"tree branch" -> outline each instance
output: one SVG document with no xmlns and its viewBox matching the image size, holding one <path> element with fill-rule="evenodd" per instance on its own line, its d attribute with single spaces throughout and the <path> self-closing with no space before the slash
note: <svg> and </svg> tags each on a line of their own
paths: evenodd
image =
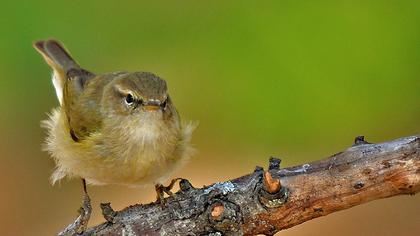
<svg viewBox="0 0 420 236">
<path fill-rule="evenodd" d="M 404 194 L 414 194 L 420 191 L 420 136 L 413 136 L 379 144 L 369 144 L 360 137 L 356 138 L 355 143 L 351 148 L 323 160 L 288 168 L 279 169 L 280 159 L 271 158 L 268 172 L 258 166 L 253 173 L 229 181 L 218 183 L 202 188 L 195 188 L 186 180 L 180 181 L 180 191 L 167 199 L 165 207 L 155 203 L 131 206 L 119 212 L 113 212 L 109 205 L 103 205 L 104 209 L 112 213 L 111 219 L 107 218 L 108 222 L 90 228 L 82 235 L 250 235 L 261 234 L 272 235 L 281 230 L 295 226 L 309 220 L 373 200 Z"/>
</svg>

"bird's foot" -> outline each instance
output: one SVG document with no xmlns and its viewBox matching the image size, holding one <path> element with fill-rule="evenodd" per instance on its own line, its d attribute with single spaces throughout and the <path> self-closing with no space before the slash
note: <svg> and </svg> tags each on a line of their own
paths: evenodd
<svg viewBox="0 0 420 236">
<path fill-rule="evenodd" d="M 73 223 L 69 225 L 62 231 L 57 235 L 62 236 L 67 236 L 71 235 L 82 234 L 87 228 L 88 222 L 90 218 L 92 212 L 91 201 L 90 203 L 90 198 L 86 193 L 83 198 L 83 201 L 82 206 L 78 211 L 79 215 Z"/>
<path fill-rule="evenodd" d="M 175 178 L 174 180 L 173 178 L 168 186 L 165 186 L 161 184 L 157 184 L 155 185 L 155 189 L 157 194 L 157 198 L 156 202 L 160 203 L 162 205 L 166 204 L 165 203 L 164 193 L 165 193 L 169 196 L 172 196 L 173 194 L 171 191 L 176 182 L 182 180 L 182 178 Z"/>
<path fill-rule="evenodd" d="M 101 203 L 100 206 L 102 210 L 102 214 L 107 222 L 110 223 L 114 223 L 116 222 L 115 217 L 117 216 L 117 212 L 113 210 L 110 204 L 111 203 Z"/>
</svg>

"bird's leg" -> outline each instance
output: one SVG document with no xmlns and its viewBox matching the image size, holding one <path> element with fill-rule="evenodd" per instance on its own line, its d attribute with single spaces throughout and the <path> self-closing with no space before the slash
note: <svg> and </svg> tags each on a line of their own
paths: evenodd
<svg viewBox="0 0 420 236">
<path fill-rule="evenodd" d="M 165 193 L 170 196 L 174 193 L 171 192 L 171 190 L 176 182 L 180 180 L 182 180 L 182 178 L 175 178 L 174 180 L 173 178 L 168 186 L 165 186 L 161 184 L 157 184 L 156 183 L 155 188 L 157 195 L 157 202 L 158 202 L 163 205 L 165 203 L 164 194 Z"/>
<path fill-rule="evenodd" d="M 61 236 L 74 235 L 83 233 L 87 228 L 88 222 L 90 218 L 92 210 L 91 204 L 90 202 L 90 198 L 87 192 L 86 183 L 85 179 L 82 179 L 84 193 L 82 206 L 79 210 L 79 215 L 73 223 L 69 225 L 62 231 L 57 235 Z"/>
<path fill-rule="evenodd" d="M 81 228 L 80 228 L 83 233 L 86 229 L 92 212 L 91 201 L 87 191 L 86 180 L 84 179 L 82 179 L 84 193 L 83 200 L 83 204 L 81 208 L 79 210 L 80 215 L 83 216 L 83 219 Z"/>
</svg>

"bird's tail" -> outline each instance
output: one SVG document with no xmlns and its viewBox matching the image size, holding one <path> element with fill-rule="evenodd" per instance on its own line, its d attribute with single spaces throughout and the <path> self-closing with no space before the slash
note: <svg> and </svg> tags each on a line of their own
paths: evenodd
<svg viewBox="0 0 420 236">
<path fill-rule="evenodd" d="M 76 69 L 80 68 L 80 67 L 63 46 L 58 41 L 51 39 L 47 40 L 43 40 L 35 42 L 34 46 L 38 52 L 42 55 L 48 64 L 56 71 L 62 73 L 66 73 L 72 69 Z"/>
<path fill-rule="evenodd" d="M 47 40 L 41 40 L 34 43 L 33 45 L 38 52 L 43 56 L 48 65 L 52 68 L 54 72 L 53 77 L 53 83 L 61 105 L 63 101 L 63 88 L 66 80 L 70 71 L 80 71 L 82 70 L 76 61 L 72 58 L 68 52 L 61 43 L 53 39 Z"/>
</svg>

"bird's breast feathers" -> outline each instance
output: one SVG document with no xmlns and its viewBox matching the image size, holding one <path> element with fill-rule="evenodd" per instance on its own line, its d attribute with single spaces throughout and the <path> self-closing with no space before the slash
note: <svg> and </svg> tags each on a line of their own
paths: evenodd
<svg viewBox="0 0 420 236">
<path fill-rule="evenodd" d="M 131 121 L 140 123 L 127 126 L 137 128 L 131 129 L 110 129 L 105 133 L 94 133 L 88 138 L 76 143 L 70 136 L 65 113 L 59 109 L 55 109 L 48 120 L 42 122 L 48 131 L 45 148 L 51 155 L 56 163 L 56 168 L 51 177 L 52 184 L 65 177 L 82 177 L 92 184 L 116 184 L 134 186 L 157 183 L 165 180 L 175 170 L 182 166 L 194 151 L 189 143 L 195 124 L 178 125 L 174 123 L 174 127 L 169 129 L 158 121 L 151 122 L 139 121 Z"/>
</svg>

